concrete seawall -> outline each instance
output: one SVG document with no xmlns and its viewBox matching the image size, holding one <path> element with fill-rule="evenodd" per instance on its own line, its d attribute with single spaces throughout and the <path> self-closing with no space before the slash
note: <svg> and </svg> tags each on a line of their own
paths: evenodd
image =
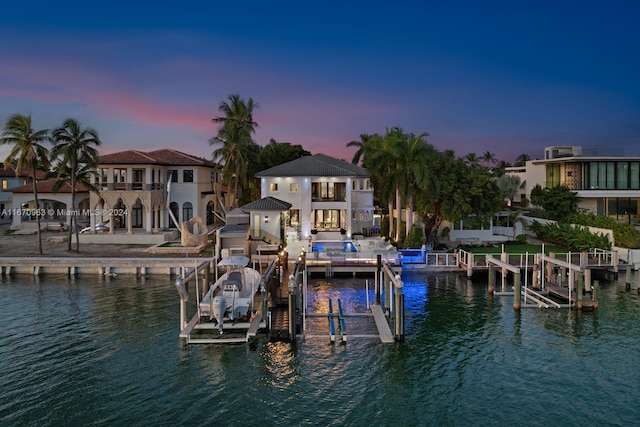
<svg viewBox="0 0 640 427">
<path fill-rule="evenodd" d="M 104 275 L 118 275 L 122 274 L 139 275 L 153 275 L 157 274 L 172 275 L 179 275 L 182 268 L 193 269 L 196 264 L 209 261 L 211 266 L 215 266 L 213 258 L 155 258 L 147 257 L 135 258 L 57 257 L 0 257 L 0 270 L 1 275 L 18 274 L 28 274 L 32 275 L 49 274 L 58 274 L 77 275 L 81 274 Z"/>
</svg>

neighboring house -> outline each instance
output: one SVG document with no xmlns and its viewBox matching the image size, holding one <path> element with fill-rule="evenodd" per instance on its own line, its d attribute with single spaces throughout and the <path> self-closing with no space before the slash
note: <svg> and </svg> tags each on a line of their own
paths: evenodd
<svg viewBox="0 0 640 427">
<path fill-rule="evenodd" d="M 283 214 L 283 219 L 287 240 L 307 239 L 319 232 L 334 232 L 343 233 L 350 237 L 354 233 L 362 233 L 364 229 L 372 226 L 374 209 L 373 200 L 373 188 L 367 170 L 359 166 L 321 154 L 316 154 L 297 159 L 260 172 L 256 176 L 261 179 L 261 195 L 263 199 L 270 197 L 291 205 Z M 258 213 L 254 213 L 252 219 L 254 228 L 260 222 Z M 266 225 L 262 220 L 260 227 Z"/>
<path fill-rule="evenodd" d="M 13 204 L 13 194 L 10 190 L 16 187 L 18 187 L 32 183 L 32 172 L 22 168 L 16 175 L 16 170 L 12 168 L 5 168 L 3 164 L 0 163 L 0 218 L 4 218 L 13 217 L 14 208 L 21 208 L 21 204 Z M 41 180 L 46 176 L 46 172 L 42 171 L 36 171 L 36 179 Z M 30 201 L 33 206 L 33 197 Z"/>
<path fill-rule="evenodd" d="M 546 146 L 544 159 L 527 161 L 525 168 L 508 168 L 507 173 L 518 175 L 526 184 L 524 193 L 528 198 L 532 189 L 536 184 L 549 188 L 563 184 L 576 193 L 579 199 L 579 208 L 604 216 L 609 216 L 617 220 L 635 225 L 639 225 L 640 185 L 640 156 L 628 157 L 621 153 L 606 153 L 588 152 L 579 146 Z M 514 200 L 520 200 L 521 196 Z"/>
<path fill-rule="evenodd" d="M 178 228 L 179 224 L 199 215 L 207 225 L 213 225 L 216 221 L 215 212 L 224 212 L 224 195 L 220 180 L 219 167 L 213 162 L 171 149 L 163 149 L 147 152 L 131 150 L 103 155 L 99 157 L 99 164 L 94 182 L 100 194 L 90 193 L 90 207 L 96 214 L 91 216 L 91 227 L 101 221 L 111 221 L 110 235 L 120 229 L 130 234 L 136 229 L 140 229 L 147 233 L 158 233 L 165 229 Z M 170 193 L 170 200 L 167 200 L 167 184 L 171 178 Z M 170 209 L 178 224 L 173 221 L 167 209 Z"/>
<path fill-rule="evenodd" d="M 82 184 L 76 184 L 76 202 L 79 207 L 78 211 L 72 211 L 71 206 L 71 185 L 65 184 L 54 193 L 54 189 L 57 179 L 49 179 L 36 182 L 40 211 L 42 212 L 41 223 L 52 222 L 56 224 L 69 224 L 69 217 L 68 213 L 72 212 L 79 217 L 79 221 L 88 218 L 89 196 L 89 190 Z M 34 221 L 36 212 L 33 196 L 33 188 L 32 184 L 28 184 L 15 187 L 10 189 L 13 198 L 14 210 L 20 209 L 21 215 L 13 215 L 12 220 L 11 229 L 18 230 L 24 228 L 23 221 Z"/>
</svg>

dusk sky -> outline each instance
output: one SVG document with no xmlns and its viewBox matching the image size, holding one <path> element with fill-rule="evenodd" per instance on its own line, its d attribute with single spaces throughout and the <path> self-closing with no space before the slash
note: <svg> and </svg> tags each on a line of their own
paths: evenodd
<svg viewBox="0 0 640 427">
<path fill-rule="evenodd" d="M 640 3 L 628 1 L 543 1 L 305 2 L 250 1 L 236 2 L 90 2 L 85 0 L 12 2 L 3 4 L 0 16 L 0 120 L 3 125 L 12 113 L 31 114 L 35 129 L 57 127 L 69 116 L 98 131 L 103 141 L 102 153 L 131 149 L 149 150 L 169 147 L 209 159 L 214 148 L 207 143 L 218 129 L 211 122 L 221 101 L 234 93 L 259 103 L 254 116 L 259 125 L 254 140 L 264 146 L 270 139 L 302 145 L 313 153 L 324 153 L 350 161 L 355 150 L 345 145 L 363 133 L 383 133 L 387 127 L 398 126 L 411 133 L 429 132 L 428 141 L 439 149 L 453 149 L 458 154 L 493 152 L 500 160 L 513 161 L 521 152 L 540 159 L 546 145 L 573 145 L 624 149 L 626 155 L 640 156 Z M 8 147 L 0 147 L 0 160 L 8 154 Z"/>
</svg>

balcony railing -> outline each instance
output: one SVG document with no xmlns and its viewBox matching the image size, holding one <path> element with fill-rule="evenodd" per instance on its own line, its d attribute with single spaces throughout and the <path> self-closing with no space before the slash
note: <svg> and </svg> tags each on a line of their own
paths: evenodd
<svg viewBox="0 0 640 427">
<path fill-rule="evenodd" d="M 312 195 L 312 202 L 346 202 L 346 196 L 344 195 L 338 195 L 331 197 L 324 197 Z"/>
<path fill-rule="evenodd" d="M 163 184 L 159 183 L 152 183 L 148 184 L 137 182 L 133 183 L 106 183 L 98 184 L 97 187 L 102 191 L 146 191 L 163 190 Z"/>
</svg>

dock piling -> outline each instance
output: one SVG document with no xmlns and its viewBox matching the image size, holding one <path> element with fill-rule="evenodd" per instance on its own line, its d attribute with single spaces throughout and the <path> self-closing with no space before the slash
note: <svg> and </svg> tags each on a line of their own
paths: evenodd
<svg viewBox="0 0 640 427">
<path fill-rule="evenodd" d="M 515 273 L 513 274 L 514 278 L 514 302 L 513 306 L 516 311 L 520 310 L 521 306 L 521 292 L 520 273 Z"/>
</svg>

